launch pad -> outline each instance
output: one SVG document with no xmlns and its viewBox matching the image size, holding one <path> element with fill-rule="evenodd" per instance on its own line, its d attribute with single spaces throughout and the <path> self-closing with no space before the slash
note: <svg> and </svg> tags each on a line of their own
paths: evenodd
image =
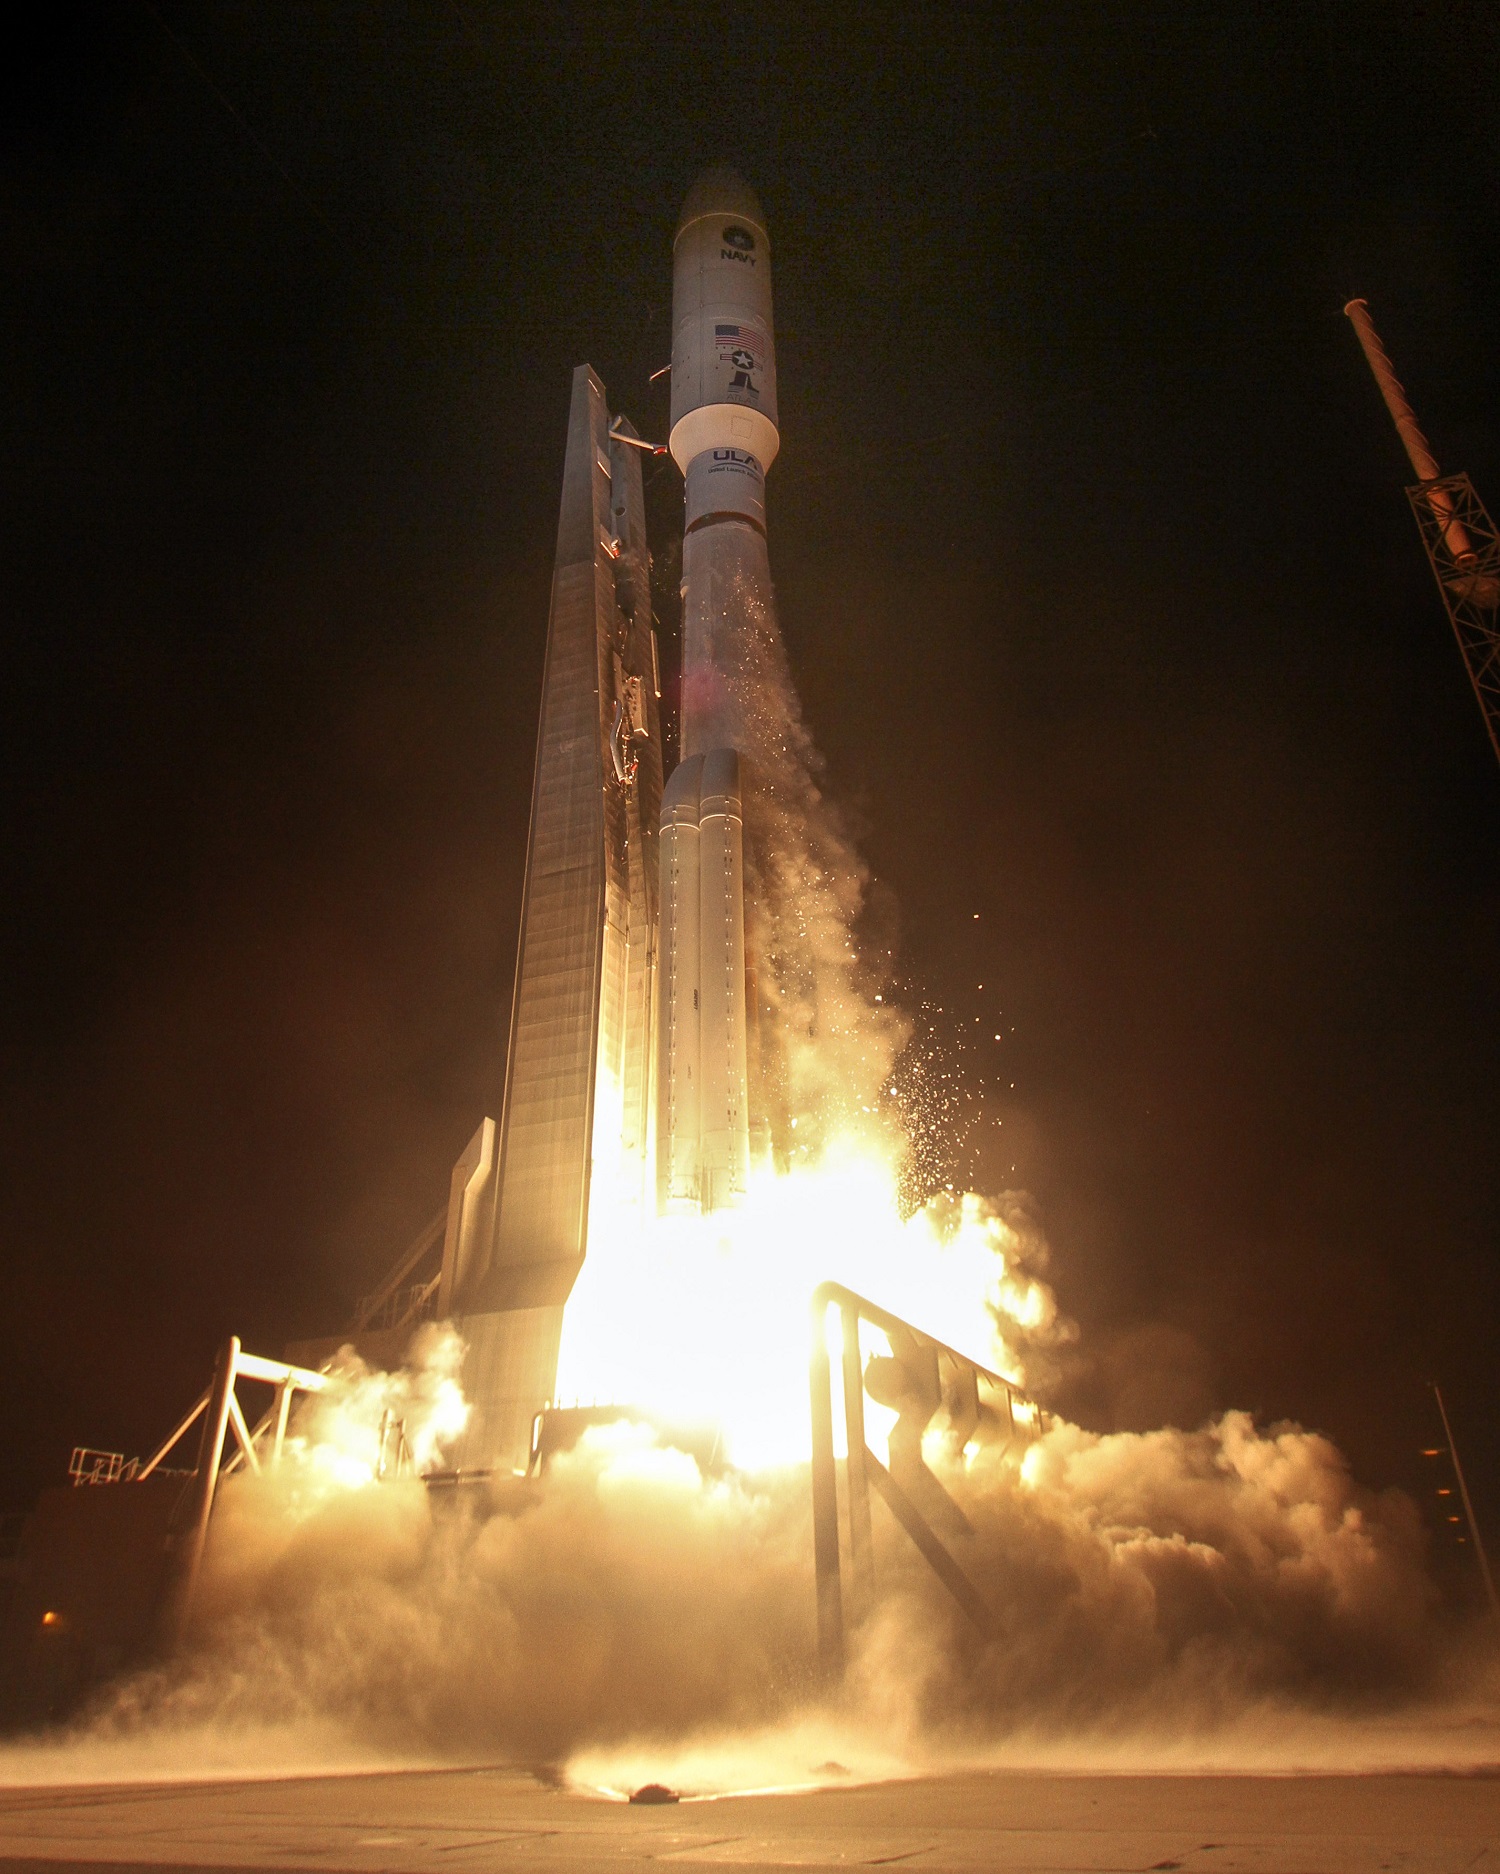
<svg viewBox="0 0 1500 1874">
<path fill-rule="evenodd" d="M 546 1773 L 484 1768 L 196 1784 L 10 1788 L 0 1793 L 0 1869 L 103 1874 L 110 1869 L 329 1869 L 359 1874 L 501 1867 L 519 1874 L 576 1874 L 665 1867 L 799 1868 L 898 1867 L 962 1874 L 1167 1869 L 1189 1874 L 1255 1874 L 1273 1868 L 1305 1874 L 1375 1874 L 1396 1865 L 1412 1874 L 1457 1874 L 1486 1860 L 1500 1831 L 1500 1778 L 1485 1775 L 1066 1774 L 1012 1770 L 744 1795 L 647 1807 L 567 1787 Z"/>
<path fill-rule="evenodd" d="M 111 1674 L 174 1650 L 190 1626 L 197 1581 L 222 1480 L 237 1470 L 274 1477 L 285 1457 L 292 1403 L 302 1394 L 337 1402 L 352 1378 L 346 1370 L 319 1371 L 257 1357 L 230 1337 L 206 1389 L 154 1454 L 144 1461 L 81 1448 L 73 1453 L 72 1487 L 49 1490 L 23 1536 L 22 1561 L 0 1653 L 10 1718 L 61 1717 Z M 847 1288 L 825 1282 L 813 1296 L 810 1354 L 812 1565 L 820 1677 L 835 1684 L 844 1671 L 847 1635 L 872 1613 L 877 1597 L 870 1497 L 873 1490 L 981 1640 L 995 1636 L 998 1613 L 974 1581 L 967 1556 L 976 1532 L 940 1474 L 982 1449 L 989 1459 L 1015 1459 L 1045 1427 L 1044 1414 L 1016 1385 Z M 705 1480 L 728 1472 L 721 1431 L 710 1422 L 678 1423 L 622 1401 L 602 1406 L 544 1406 L 531 1416 L 526 1464 L 503 1471 L 426 1468 L 421 1477 L 430 1493 L 463 1495 L 467 1512 L 482 1519 L 521 1513 L 535 1503 L 552 1464 L 596 1428 L 621 1428 L 690 1459 Z M 387 1407 L 366 1456 L 371 1485 L 418 1474 L 404 1421 Z M 253 1425 L 241 1405 L 236 1385 L 245 1379 L 272 1387 L 271 1401 Z M 884 1461 L 870 1447 L 866 1416 L 872 1406 L 891 1417 Z M 198 1454 L 190 1470 L 180 1462 L 196 1429 Z M 841 1404 L 843 1453 L 833 1434 L 835 1397 Z"/>
</svg>

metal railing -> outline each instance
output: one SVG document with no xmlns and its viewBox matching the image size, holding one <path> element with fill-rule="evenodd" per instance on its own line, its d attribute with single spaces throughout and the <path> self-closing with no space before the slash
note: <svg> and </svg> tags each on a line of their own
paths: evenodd
<svg viewBox="0 0 1500 1874">
<path fill-rule="evenodd" d="M 423 1317 L 439 1286 L 441 1269 L 427 1281 L 412 1280 L 430 1254 L 441 1252 L 449 1209 L 446 1203 L 429 1221 L 397 1259 L 379 1286 L 360 1300 L 356 1308 L 352 1328 L 355 1333 L 374 1328 L 393 1328 Z"/>
<path fill-rule="evenodd" d="M 363 1298 L 357 1311 L 355 1332 L 390 1330 L 416 1325 L 430 1317 L 434 1310 L 434 1299 L 442 1278 L 440 1271 L 427 1280 L 410 1284 L 386 1293 Z"/>
<path fill-rule="evenodd" d="M 75 1487 L 100 1485 L 133 1480 L 139 1469 L 140 1461 L 137 1457 L 127 1461 L 123 1453 L 99 1450 L 87 1447 L 74 1447 L 70 1459 L 68 1473 Z"/>
<path fill-rule="evenodd" d="M 874 1600 L 874 1569 L 870 1495 L 872 1486 L 963 1612 L 986 1635 L 994 1629 L 994 1611 L 952 1551 L 974 1534 L 972 1525 L 926 1461 L 923 1441 L 935 1436 L 951 1460 L 959 1463 L 975 1444 L 1003 1448 L 1039 1436 L 1045 1425 L 1040 1408 L 1013 1383 L 839 1284 L 825 1283 L 813 1297 L 811 1366 L 812 1484 L 819 1654 L 825 1675 L 838 1675 L 844 1665 L 846 1617 L 861 1620 Z M 845 1437 L 843 1538 L 841 1526 L 827 1317 L 832 1309 L 838 1310 Z M 868 1446 L 865 1423 L 865 1396 L 896 1413 L 885 1465 Z M 882 1335 L 890 1352 L 865 1356 L 859 1336 L 862 1322 Z M 847 1546 L 849 1567 L 846 1593 L 843 1554 Z"/>
</svg>

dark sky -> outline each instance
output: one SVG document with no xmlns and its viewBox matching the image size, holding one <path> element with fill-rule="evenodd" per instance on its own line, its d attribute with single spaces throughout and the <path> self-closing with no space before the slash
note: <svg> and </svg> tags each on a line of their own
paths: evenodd
<svg viewBox="0 0 1500 1874">
<path fill-rule="evenodd" d="M 587 358 L 647 434 L 664 432 L 671 234 L 682 192 L 706 161 L 733 160 L 762 193 L 774 240 L 784 446 L 771 480 L 772 567 L 806 709 L 880 881 L 877 913 L 947 1033 L 1007 1034 L 959 1057 L 985 1105 L 974 1175 L 1035 1193 L 1084 1350 L 1066 1402 L 1102 1429 L 1237 1404 L 1332 1431 L 1370 1482 L 1409 1481 L 1433 1430 L 1423 1381 L 1443 1379 L 1487 1509 L 1499 1525 L 1500 780 L 1401 493 L 1410 475 L 1340 307 L 1367 294 L 1442 460 L 1500 500 L 1495 264 L 1500 221 L 1500 30 L 1481 4 L 717 9 L 583 8 L 122 0 L 49 10 L 45 38 L 8 58 L 3 116 L 4 830 L 0 925 L 0 1398 L 4 1502 L 23 1504 L 78 1442 L 140 1450 L 197 1390 L 224 1332 L 271 1352 L 291 1333 L 331 1328 L 444 1196 L 449 1165 L 499 1093 L 570 368 Z M 651 497 L 667 548 L 678 494 L 663 464 Z"/>
</svg>

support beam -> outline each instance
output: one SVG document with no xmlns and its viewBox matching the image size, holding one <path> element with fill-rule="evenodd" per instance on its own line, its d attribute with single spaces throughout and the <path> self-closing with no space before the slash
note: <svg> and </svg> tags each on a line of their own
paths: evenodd
<svg viewBox="0 0 1500 1874">
<path fill-rule="evenodd" d="M 858 1309 L 846 1302 L 839 1311 L 842 1348 L 842 1382 L 847 1454 L 845 1470 L 853 1618 L 858 1622 L 868 1613 L 873 1590 L 873 1543 L 866 1461 L 868 1454 L 865 1429 L 863 1363 L 860 1345 Z"/>
<path fill-rule="evenodd" d="M 813 1306 L 810 1387 L 812 1438 L 811 1478 L 812 1486 L 819 1667 L 827 1680 L 838 1679 L 844 1668 L 843 1610 L 840 1571 L 837 1486 L 833 1436 L 830 1363 L 827 1346 L 828 1303 L 820 1290 Z"/>
<path fill-rule="evenodd" d="M 333 1383 L 329 1374 L 242 1351 L 236 1358 L 236 1376 L 263 1381 L 280 1386 L 289 1382 L 297 1389 L 315 1392 L 327 1390 Z"/>
<path fill-rule="evenodd" d="M 429 1221 L 393 1266 L 379 1286 L 361 1302 L 356 1314 L 354 1326 L 356 1332 L 363 1330 L 438 1246 L 445 1233 L 449 1206 L 445 1204 Z"/>
<path fill-rule="evenodd" d="M 281 1460 L 295 1386 L 295 1382 L 289 1378 L 279 1388 L 276 1411 L 276 1418 L 270 1462 L 273 1469 L 278 1468 Z"/>
<path fill-rule="evenodd" d="M 260 1461 L 254 1447 L 254 1442 L 235 1393 L 231 1389 L 228 1402 L 228 1420 L 243 1459 L 252 1471 L 259 1473 L 261 1469 Z"/>
<path fill-rule="evenodd" d="M 974 1531 L 923 1458 L 922 1435 L 942 1410 L 949 1451 L 958 1459 L 974 1438 L 1010 1450 L 1018 1434 L 1042 1434 L 1044 1414 L 1009 1381 L 839 1284 L 824 1283 L 813 1295 L 810 1382 L 812 1449 L 811 1473 L 819 1662 L 824 1678 L 837 1678 L 845 1664 L 845 1593 L 842 1579 L 841 1534 L 833 1434 L 832 1378 L 827 1336 L 829 1310 L 838 1309 L 847 1453 L 845 1468 L 853 1612 L 858 1619 L 868 1612 L 875 1593 L 869 1490 L 872 1483 L 910 1539 L 974 1626 L 987 1637 L 996 1631 L 996 1615 L 947 1547 L 912 1494 L 869 1449 L 865 1435 L 865 1393 L 906 1413 L 908 1421 L 901 1451 L 903 1472 L 958 1537 Z M 864 1320 L 890 1340 L 892 1357 L 875 1356 L 866 1367 L 858 1333 Z M 896 1368 L 900 1387 L 888 1372 L 884 1400 L 873 1375 Z M 913 1401 L 904 1399 L 914 1373 L 917 1381 Z"/>
<path fill-rule="evenodd" d="M 1448 1453 L 1459 1489 L 1473 1545 L 1492 1615 L 1500 1622 L 1500 1601 L 1462 1467 L 1439 1385 L 1435 1380 L 1431 1384 L 1442 1422 Z"/>
<path fill-rule="evenodd" d="M 202 1414 L 210 1403 L 211 1389 L 202 1394 L 194 1405 L 143 1467 L 137 1472 L 136 1481 L 142 1481 L 155 1470 Z"/>
<path fill-rule="evenodd" d="M 866 1450 L 865 1457 L 869 1475 L 898 1522 L 963 1611 L 980 1631 L 988 1637 L 994 1633 L 995 1620 L 991 1609 L 910 1499 L 875 1455 Z"/>
<path fill-rule="evenodd" d="M 230 1418 L 240 1347 L 239 1337 L 231 1336 L 222 1347 L 206 1404 L 197 1468 L 184 1508 L 184 1522 L 175 1540 L 171 1574 L 164 1597 L 159 1624 L 160 1639 L 169 1651 L 180 1642 L 188 1618 L 207 1536 Z"/>
</svg>

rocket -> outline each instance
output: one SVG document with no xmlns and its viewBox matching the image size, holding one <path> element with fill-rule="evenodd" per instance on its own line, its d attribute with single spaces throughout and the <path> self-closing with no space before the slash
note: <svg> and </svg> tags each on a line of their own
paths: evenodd
<svg viewBox="0 0 1500 1874">
<path fill-rule="evenodd" d="M 744 1201 L 755 1139 L 770 1142 L 757 1084 L 753 996 L 747 992 L 745 809 L 757 782 L 741 755 L 764 747 L 753 666 L 757 611 L 772 600 L 765 528 L 765 472 L 778 449 L 768 233 L 755 195 L 730 171 L 709 170 L 690 191 L 676 232 L 670 452 L 685 476 L 681 760 L 663 788 L 659 666 L 651 603 L 641 458 L 660 452 L 608 406 L 604 384 L 587 364 L 573 374 L 521 918 L 500 1120 L 485 1118 L 454 1168 L 434 1307 L 457 1323 L 467 1346 L 462 1381 L 474 1414 L 453 1459 L 461 1468 L 525 1469 L 536 1415 L 554 1393 L 564 1312 L 592 1244 L 625 1239 L 649 1213 L 711 1213 Z M 406 1282 L 415 1266 L 407 1257 L 392 1280 Z"/>
<path fill-rule="evenodd" d="M 715 167 L 699 178 L 684 203 L 674 243 L 670 451 L 686 483 L 682 586 L 681 759 L 662 793 L 659 845 L 656 1174 L 658 1210 L 665 1214 L 713 1211 L 742 1203 L 748 1187 L 754 1124 L 750 1067 L 753 998 L 747 994 L 743 802 L 753 781 L 740 758 L 746 740 L 744 667 L 752 608 L 770 600 L 764 478 L 779 448 L 769 240 L 757 197 L 733 171 Z"/>
</svg>

